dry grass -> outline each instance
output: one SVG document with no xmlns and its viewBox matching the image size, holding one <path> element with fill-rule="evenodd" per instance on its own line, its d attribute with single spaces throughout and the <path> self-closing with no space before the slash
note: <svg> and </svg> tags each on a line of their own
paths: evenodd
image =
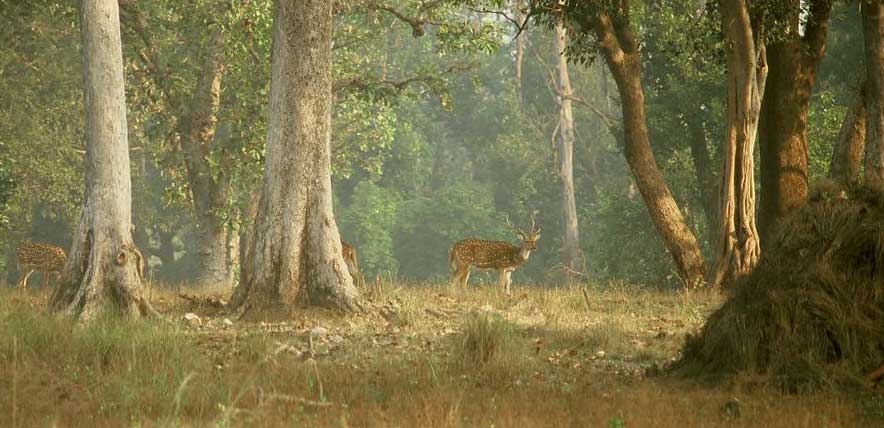
<svg viewBox="0 0 884 428">
<path fill-rule="evenodd" d="M 684 357 L 674 366 L 677 373 L 714 382 L 726 381 L 737 374 L 759 376 L 787 392 L 840 388 L 851 389 L 862 388 L 868 375 L 884 363 L 884 290 L 881 286 L 884 258 L 884 194 L 865 188 L 842 189 L 833 183 L 821 182 L 814 187 L 807 204 L 783 220 L 767 244 L 758 265 L 751 273 L 734 284 L 731 298 L 709 320 L 702 332 L 686 344 Z"/>
<path fill-rule="evenodd" d="M 518 287 L 516 296 L 508 299 L 491 286 L 454 291 L 423 284 L 396 284 L 380 283 L 371 297 L 373 309 L 365 314 L 341 316 L 323 310 L 305 309 L 280 322 L 223 324 L 224 316 L 203 312 L 201 326 L 191 326 L 180 319 L 183 313 L 200 309 L 191 303 L 157 290 L 151 298 L 172 322 L 138 323 L 108 318 L 86 327 L 77 327 L 43 312 L 43 295 L 0 291 L 0 426 L 228 426 L 409 427 L 534 426 L 821 427 L 869 426 L 881 422 L 880 406 L 868 399 L 838 395 L 782 396 L 746 383 L 715 390 L 667 378 L 645 378 L 645 368 L 663 364 L 676 356 L 686 333 L 698 330 L 706 315 L 720 304 L 720 297 L 701 293 L 690 295 L 614 287 L 545 289 Z"/>
</svg>

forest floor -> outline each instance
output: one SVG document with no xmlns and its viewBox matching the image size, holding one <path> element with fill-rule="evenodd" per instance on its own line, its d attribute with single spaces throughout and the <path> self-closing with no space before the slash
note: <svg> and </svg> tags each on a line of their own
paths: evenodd
<svg viewBox="0 0 884 428">
<path fill-rule="evenodd" d="M 516 287 L 515 296 L 508 298 L 489 285 L 463 291 L 425 285 L 386 284 L 372 289 L 365 313 L 343 315 L 319 309 L 298 309 L 272 322 L 243 322 L 213 306 L 205 293 L 187 301 L 170 290 L 153 289 L 151 299 L 168 321 L 136 322 L 114 319 L 99 320 L 84 327 L 46 313 L 47 291 L 15 291 L 5 286 L 0 293 L 0 427 L 57 426 L 124 426 L 515 427 L 843 427 L 884 425 L 881 402 L 870 393 L 784 396 L 749 378 L 714 387 L 659 374 L 657 369 L 677 357 L 686 334 L 697 331 L 723 298 L 718 293 L 654 291 L 625 286 L 566 288 Z"/>
</svg>

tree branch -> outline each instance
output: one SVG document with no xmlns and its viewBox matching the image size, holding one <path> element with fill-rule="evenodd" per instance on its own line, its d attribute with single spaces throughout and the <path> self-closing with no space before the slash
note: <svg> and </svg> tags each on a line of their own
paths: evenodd
<svg viewBox="0 0 884 428">
<path fill-rule="evenodd" d="M 605 125 L 615 137 L 619 133 L 621 124 L 619 120 L 610 116 L 598 108 L 592 105 L 582 98 L 574 95 L 563 95 L 558 89 L 555 83 L 555 72 L 552 67 L 546 62 L 533 44 L 530 44 L 532 51 L 543 68 L 547 76 L 546 81 L 549 91 L 560 100 L 567 99 L 572 101 L 585 108 L 600 118 Z"/>
<path fill-rule="evenodd" d="M 393 90 L 398 94 L 404 90 L 410 85 L 418 83 L 429 84 L 436 80 L 440 79 L 442 75 L 465 71 L 475 68 L 475 65 L 469 64 L 456 63 L 451 65 L 436 75 L 426 76 L 414 76 L 399 80 L 393 80 L 385 79 L 374 81 L 367 80 L 360 77 L 356 77 L 334 82 L 332 91 L 336 93 L 348 89 L 356 89 L 363 90 L 373 86 L 386 86 Z"/>
<path fill-rule="evenodd" d="M 833 0 L 810 0 L 810 10 L 805 27 L 805 31 L 802 41 L 804 45 L 801 54 L 804 62 L 813 69 L 822 60 L 825 44 L 830 14 L 833 4 Z"/>
<path fill-rule="evenodd" d="M 401 21 L 409 25 L 412 29 L 412 34 L 415 38 L 423 36 L 425 32 L 422 26 L 427 22 L 423 19 L 415 17 L 410 17 L 390 6 L 371 2 L 366 3 L 366 7 L 371 10 L 384 11 L 392 15 Z M 420 11 L 424 11 L 423 6 Z"/>
</svg>

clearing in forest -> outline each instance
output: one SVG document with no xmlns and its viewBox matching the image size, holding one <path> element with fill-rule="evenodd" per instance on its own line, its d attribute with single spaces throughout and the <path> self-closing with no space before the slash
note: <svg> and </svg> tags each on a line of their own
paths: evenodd
<svg viewBox="0 0 884 428">
<path fill-rule="evenodd" d="M 651 291 L 628 286 L 577 288 L 517 287 L 512 298 L 487 285 L 463 291 L 434 286 L 385 283 L 371 291 L 366 312 L 345 316 L 318 309 L 299 309 L 271 322 L 242 322 L 212 306 L 182 299 L 172 292 L 152 290 L 151 301 L 171 322 L 135 322 L 104 318 L 82 328 L 44 312 L 46 295 L 36 291 L 3 291 L 0 304 L 0 426 L 243 426 L 426 427 L 497 426 L 688 427 L 745 426 L 790 427 L 859 426 L 881 420 L 876 401 L 835 395 L 783 396 L 748 379 L 715 389 L 659 375 L 655 369 L 676 358 L 687 334 L 697 331 L 723 298 L 718 294 Z"/>
</svg>

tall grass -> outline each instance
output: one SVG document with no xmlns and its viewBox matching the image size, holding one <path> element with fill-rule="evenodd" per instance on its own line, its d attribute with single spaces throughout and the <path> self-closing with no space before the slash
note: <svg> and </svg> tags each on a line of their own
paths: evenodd
<svg viewBox="0 0 884 428">
<path fill-rule="evenodd" d="M 196 386 L 204 383 L 187 386 L 185 380 L 211 373 L 209 361 L 200 354 L 189 337 L 172 325 L 108 317 L 98 319 L 86 325 L 79 325 L 28 306 L 15 304 L 4 298 L 0 302 L 0 379 L 16 379 L 15 399 L 2 391 L 8 385 L 0 384 L 0 426 L 12 426 L 11 414 L 20 415 L 16 424 L 23 426 L 36 425 L 54 419 L 65 419 L 70 412 L 119 417 L 129 419 L 158 419 L 162 416 L 176 414 L 186 418 L 202 418 L 212 411 L 212 406 L 226 391 Z"/>
</svg>

